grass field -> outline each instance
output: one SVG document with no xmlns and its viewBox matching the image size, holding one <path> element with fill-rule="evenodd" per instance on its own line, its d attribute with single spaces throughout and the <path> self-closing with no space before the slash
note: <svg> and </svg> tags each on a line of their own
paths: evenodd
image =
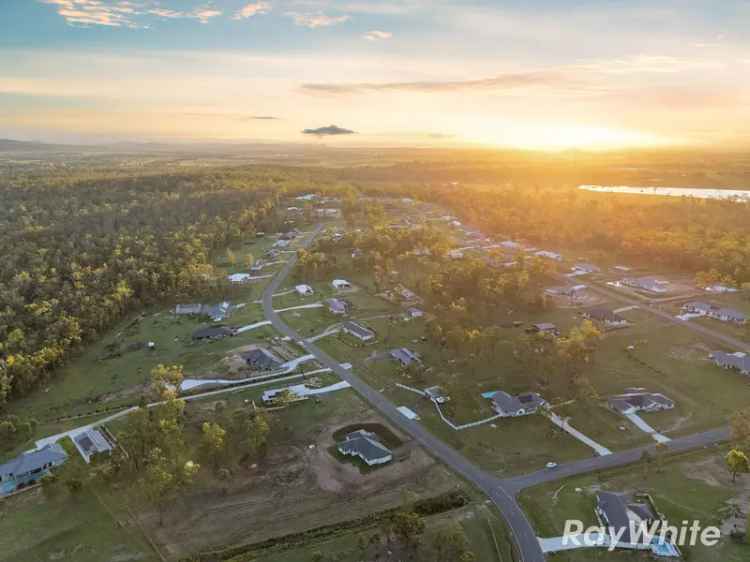
<svg viewBox="0 0 750 562">
<path fill-rule="evenodd" d="M 138 527 L 126 512 L 116 509 L 120 499 L 94 488 L 88 488 L 73 496 L 62 490 L 56 497 L 49 498 L 39 488 L 0 502 L 0 559 L 4 562 L 32 562 L 52 560 L 63 562 L 120 562 L 127 561 L 154 562 L 159 560 Z"/>
<path fill-rule="evenodd" d="M 698 546 L 685 548 L 688 560 L 699 562 L 740 562 L 750 559 L 750 546 L 734 542 L 727 536 L 733 524 L 724 520 L 733 512 L 732 503 L 737 502 L 743 512 L 747 514 L 747 499 L 750 492 L 750 482 L 747 477 L 734 484 L 723 466 L 723 448 L 680 456 L 665 460 L 662 470 L 652 467 L 645 471 L 642 466 L 635 466 L 574 478 L 529 489 L 521 494 L 521 502 L 541 537 L 562 536 L 565 519 L 578 519 L 589 525 L 598 525 L 594 512 L 596 491 L 603 490 L 621 492 L 646 492 L 652 495 L 659 510 L 674 524 L 680 524 L 684 520 L 700 520 L 703 526 L 714 525 L 722 527 L 723 537 L 721 543 L 715 547 Z M 598 549 L 555 554 L 551 559 L 563 562 L 585 562 L 604 559 L 620 562 L 642 561 L 644 555 L 622 552 L 611 554 Z"/>
</svg>

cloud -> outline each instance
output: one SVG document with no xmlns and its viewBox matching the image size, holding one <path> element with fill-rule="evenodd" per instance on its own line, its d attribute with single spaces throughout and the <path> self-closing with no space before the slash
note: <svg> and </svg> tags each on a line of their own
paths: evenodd
<svg viewBox="0 0 750 562">
<path fill-rule="evenodd" d="M 240 122 L 245 122 L 259 120 L 279 120 L 279 117 L 268 115 L 251 115 L 232 113 L 197 112 L 186 112 L 181 115 L 189 117 L 202 117 L 216 119 L 218 118 L 223 119 L 227 119 Z"/>
<path fill-rule="evenodd" d="M 100 0 L 41 0 L 42 3 L 57 6 L 57 12 L 69 25 L 86 26 L 97 25 L 111 27 L 128 27 L 132 28 L 139 27 L 135 17 L 140 13 L 136 4 L 125 0 L 113 2 L 107 2 Z"/>
<path fill-rule="evenodd" d="M 372 41 L 386 40 L 392 38 L 393 34 L 390 32 L 378 30 L 372 30 L 363 34 L 362 37 L 367 40 Z"/>
<path fill-rule="evenodd" d="M 42 3 L 56 6 L 57 12 L 70 25 L 87 27 L 92 26 L 139 28 L 147 28 L 144 18 L 149 16 L 161 19 L 176 19 L 180 18 L 197 20 L 201 23 L 206 23 L 211 19 L 222 14 L 222 11 L 215 8 L 210 4 L 199 7 L 189 11 L 179 11 L 161 7 L 155 0 L 140 0 L 136 1 L 124 0 L 38 0 Z"/>
<path fill-rule="evenodd" d="M 272 7 L 270 2 L 262 1 L 252 3 L 247 4 L 235 13 L 232 19 L 237 20 L 246 19 L 258 15 L 265 14 L 271 11 Z"/>
<path fill-rule="evenodd" d="M 449 92 L 465 90 L 473 90 L 510 89 L 543 84 L 559 83 L 568 80 L 557 72 L 538 71 L 530 72 L 508 73 L 493 77 L 481 79 L 446 81 L 379 82 L 341 83 L 309 83 L 301 85 L 303 90 L 312 93 L 335 94 L 350 94 L 372 92 L 397 91 L 434 93 L 439 92 Z"/>
<path fill-rule="evenodd" d="M 331 125 L 312 129 L 303 129 L 302 134 L 308 135 L 312 135 L 320 137 L 327 136 L 332 136 L 347 135 L 356 134 L 355 131 L 339 127 L 335 125 Z"/>
<path fill-rule="evenodd" d="M 312 29 L 337 25 L 345 22 L 350 19 L 350 15 L 330 16 L 320 13 L 315 14 L 292 12 L 288 12 L 284 15 L 293 18 L 295 25 Z"/>
</svg>

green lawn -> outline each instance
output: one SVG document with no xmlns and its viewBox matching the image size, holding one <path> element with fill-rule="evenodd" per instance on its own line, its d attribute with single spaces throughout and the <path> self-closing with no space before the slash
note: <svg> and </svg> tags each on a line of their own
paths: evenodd
<svg viewBox="0 0 750 562">
<path fill-rule="evenodd" d="M 732 485 L 731 480 L 721 466 L 723 449 L 703 451 L 668 459 L 660 472 L 653 466 L 647 471 L 641 466 L 630 466 L 615 470 L 573 478 L 528 489 L 521 494 L 521 502 L 541 537 L 561 536 L 567 519 L 578 519 L 589 525 L 598 525 L 594 512 L 596 490 L 623 492 L 646 492 L 652 495 L 658 508 L 671 523 L 680 525 L 683 520 L 700 520 L 703 526 L 720 525 L 727 512 L 727 501 L 742 491 L 739 485 Z M 750 545 L 740 545 L 725 536 L 717 547 L 686 547 L 688 560 L 699 562 L 738 562 L 750 559 Z M 633 562 L 643 560 L 643 555 L 622 552 L 610 554 L 603 550 L 593 549 L 556 554 L 551 559 L 562 562 L 583 562 L 606 559 L 621 562 Z"/>
<path fill-rule="evenodd" d="M 48 498 L 39 488 L 0 502 L 0 560 L 10 562 L 32 562 L 53 560 L 61 562 L 113 562 L 134 560 L 149 562 L 160 560 L 126 512 L 113 511 L 119 500 L 93 489 L 87 489 L 72 497 L 62 490 L 54 498 Z"/>
</svg>

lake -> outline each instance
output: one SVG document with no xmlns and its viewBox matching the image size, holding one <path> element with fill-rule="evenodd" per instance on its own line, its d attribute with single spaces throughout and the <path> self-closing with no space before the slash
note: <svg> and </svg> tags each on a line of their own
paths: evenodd
<svg viewBox="0 0 750 562">
<path fill-rule="evenodd" d="M 645 186 L 641 187 L 637 186 L 611 186 L 589 185 L 579 185 L 579 189 L 596 192 L 621 193 L 632 194 L 665 196 L 678 197 L 691 197 L 703 199 L 738 199 L 750 201 L 750 190 L 734 189 L 698 188 L 662 187 Z"/>
</svg>

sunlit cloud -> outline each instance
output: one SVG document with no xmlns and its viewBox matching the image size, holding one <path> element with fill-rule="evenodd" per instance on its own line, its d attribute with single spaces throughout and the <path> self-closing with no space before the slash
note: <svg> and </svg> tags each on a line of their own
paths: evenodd
<svg viewBox="0 0 750 562">
<path fill-rule="evenodd" d="M 391 39 L 394 35 L 390 32 L 379 30 L 371 30 L 362 35 L 363 38 L 369 41 L 376 41 Z"/>
<path fill-rule="evenodd" d="M 345 94 L 392 91 L 415 92 L 452 92 L 464 90 L 482 90 L 509 89 L 533 85 L 567 82 L 567 78 L 555 72 L 542 72 L 510 73 L 488 78 L 444 81 L 438 81 L 372 82 L 348 83 L 308 83 L 302 85 L 302 89 L 312 93 L 335 94 Z"/>
<path fill-rule="evenodd" d="M 138 28 L 148 28 L 147 17 L 162 19 L 192 19 L 205 24 L 212 19 L 221 15 L 222 11 L 209 4 L 186 11 L 181 11 L 162 7 L 154 0 L 141 0 L 137 1 L 121 0 L 39 0 L 41 3 L 56 6 L 57 12 L 69 25 L 86 27 L 93 26 Z"/>
<path fill-rule="evenodd" d="M 90 26 L 95 25 L 113 27 L 139 27 L 135 17 L 140 13 L 137 8 L 137 4 L 127 1 L 106 2 L 99 0 L 40 0 L 45 4 L 56 6 L 58 14 L 63 17 L 68 24 L 80 26 Z"/>
<path fill-rule="evenodd" d="M 249 3 L 247 4 L 240 9 L 234 14 L 233 19 L 238 20 L 246 19 L 258 15 L 265 14 L 271 11 L 272 7 L 271 2 L 259 1 L 261 2 Z"/>
<path fill-rule="evenodd" d="M 294 22 L 297 26 L 313 29 L 324 27 L 328 27 L 344 23 L 350 19 L 350 15 L 330 16 L 320 13 L 311 14 L 307 13 L 291 12 L 287 12 L 286 15 L 292 18 Z"/>
</svg>

